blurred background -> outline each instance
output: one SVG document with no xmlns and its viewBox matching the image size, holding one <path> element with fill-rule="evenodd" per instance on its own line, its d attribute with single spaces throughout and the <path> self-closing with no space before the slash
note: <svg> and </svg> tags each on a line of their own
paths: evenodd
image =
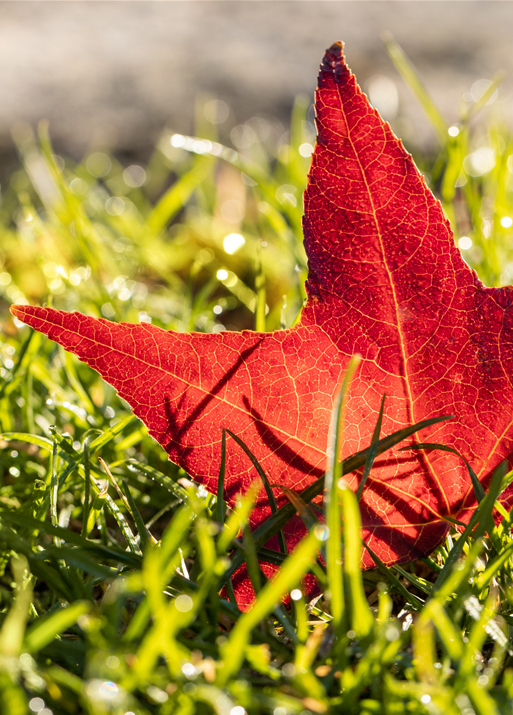
<svg viewBox="0 0 513 715">
<path fill-rule="evenodd" d="M 206 331 L 247 328 L 270 330 L 293 325 L 303 304 L 307 262 L 302 243 L 302 196 L 315 140 L 313 94 L 322 53 L 336 40 L 344 40 L 347 60 L 371 101 L 409 149 L 433 192 L 442 202 L 464 257 L 487 285 L 507 285 L 513 280 L 513 4 L 506 2 L 323 2 L 234 2 L 193 0 L 185 2 L 0 2 L 0 318 L 2 329 L 15 334 L 22 327 L 9 317 L 8 304 L 54 301 L 54 305 L 116 320 L 147 321 L 169 329 Z"/>
<path fill-rule="evenodd" d="M 302 92 L 311 96 L 323 51 L 335 40 L 344 40 L 349 64 L 386 118 L 395 122 L 395 130 L 414 148 L 432 148 L 436 140 L 434 130 L 390 61 L 380 36 L 385 31 L 391 32 L 418 69 L 430 93 L 448 124 L 458 117 L 458 103 L 482 91 L 476 81 L 489 79 L 501 68 L 508 74 L 495 101 L 509 122 L 513 116 L 513 4 L 506 2 L 292 2 L 190 2 L 0 2 L 0 145 L 6 162 L 12 155 L 11 128 L 23 120 L 35 125 L 40 118 L 48 118 L 54 147 L 77 160 L 92 145 L 138 160 L 148 157 L 165 125 L 184 134 L 193 132 L 195 103 L 199 95 L 212 95 L 223 101 L 218 119 L 221 139 L 228 141 L 231 129 L 254 116 L 273 115 L 287 128 L 294 97 Z"/>
</svg>

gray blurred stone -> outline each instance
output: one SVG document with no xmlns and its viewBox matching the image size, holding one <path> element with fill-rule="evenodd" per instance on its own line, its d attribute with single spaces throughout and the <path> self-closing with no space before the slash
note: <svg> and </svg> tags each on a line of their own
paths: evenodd
<svg viewBox="0 0 513 715">
<path fill-rule="evenodd" d="M 92 143 L 135 154 L 148 151 L 165 125 L 182 132 L 192 132 L 195 98 L 200 92 L 215 95 L 227 102 L 234 112 L 227 123 L 242 122 L 256 113 L 276 113 L 286 124 L 294 96 L 299 92 L 312 94 L 323 50 L 337 39 L 345 40 L 347 59 L 362 85 L 370 75 L 383 74 L 397 83 L 402 115 L 409 121 L 410 143 L 429 145 L 435 134 L 389 60 L 379 34 L 390 30 L 420 71 L 428 88 L 447 121 L 456 121 L 459 98 L 478 79 L 491 77 L 499 68 L 509 72 L 498 103 L 507 120 L 511 122 L 513 106 L 509 100 L 513 65 L 513 5 L 508 2 L 336 2 L 312 1 L 294 2 L 225 2 L 196 0 L 179 2 L 0 2 L 0 145 L 9 145 L 12 125 L 23 120 L 35 125 L 40 118 L 49 118 L 52 137 L 58 149 L 78 155 Z"/>
</svg>

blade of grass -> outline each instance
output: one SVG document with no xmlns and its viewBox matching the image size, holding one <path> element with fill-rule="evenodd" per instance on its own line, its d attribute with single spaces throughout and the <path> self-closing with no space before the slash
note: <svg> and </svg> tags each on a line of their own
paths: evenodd
<svg viewBox="0 0 513 715">
<path fill-rule="evenodd" d="M 224 524 L 226 511 L 226 505 L 224 499 L 225 471 L 226 473 L 226 430 L 222 428 L 221 459 L 217 487 L 217 496 L 215 513 L 217 522 L 220 524 Z"/>
<path fill-rule="evenodd" d="M 152 233 L 157 234 L 164 229 L 167 224 L 177 212 L 181 210 L 193 192 L 206 178 L 212 167 L 212 159 L 209 157 L 200 157 L 194 164 L 192 168 L 180 177 L 167 191 L 158 202 L 146 221 L 149 229 Z"/>
<path fill-rule="evenodd" d="M 371 469 L 375 458 L 377 454 L 382 423 L 386 394 L 384 394 L 382 400 L 378 417 L 372 437 L 370 446 L 367 455 L 361 480 L 356 493 L 357 500 L 360 500 Z"/>
<path fill-rule="evenodd" d="M 416 97 L 425 112 L 437 134 L 440 143 L 443 148 L 446 144 L 448 139 L 447 125 L 441 115 L 428 93 L 415 67 L 407 57 L 402 49 L 390 33 L 383 33 L 382 38 L 389 56 L 399 73 Z"/>
<path fill-rule="evenodd" d="M 91 476 L 90 472 L 89 449 L 88 438 L 86 437 L 83 444 L 84 464 L 85 481 L 84 496 L 84 500 L 82 522 L 81 534 L 84 539 L 87 535 L 88 522 L 90 509 L 91 489 Z"/>
<path fill-rule="evenodd" d="M 17 361 L 11 371 L 11 381 L 9 382 L 5 381 L 0 387 L 0 400 L 6 392 L 8 387 L 13 384 L 15 380 L 23 362 L 23 359 L 29 347 L 35 333 L 35 330 L 30 330 L 28 334 L 19 351 L 19 356 Z"/>
<path fill-rule="evenodd" d="M 373 551 L 367 543 L 363 542 L 364 546 L 374 561 L 377 567 L 384 577 L 387 583 L 391 586 L 406 599 L 406 603 L 410 605 L 414 610 L 419 611 L 423 608 L 424 602 L 416 596 L 410 593 L 397 577 L 395 575 L 381 560 Z"/>
<path fill-rule="evenodd" d="M 70 605 L 63 608 L 47 617 L 40 618 L 36 622 L 31 624 L 25 635 L 24 642 L 24 646 L 30 653 L 35 653 L 43 648 L 53 641 L 56 637 L 76 623 L 79 618 L 90 611 L 91 607 L 91 603 L 86 601 L 78 601 Z"/>
<path fill-rule="evenodd" d="M 260 477 L 264 485 L 265 489 L 272 513 L 272 514 L 276 514 L 278 510 L 275 498 L 267 476 L 256 458 L 251 451 L 239 437 L 229 430 L 227 429 L 226 431 L 242 449 L 248 457 L 252 463 Z M 280 551 L 285 554 L 288 553 L 285 540 L 283 533 L 281 529 L 277 532 Z"/>
<path fill-rule="evenodd" d="M 348 586 L 347 593 L 350 609 L 351 627 L 359 639 L 367 640 L 374 630 L 375 622 L 369 607 L 363 586 L 361 564 L 362 539 L 361 534 L 361 518 L 357 498 L 342 478 L 338 484 L 342 499 L 343 535 L 343 559 L 344 575 Z"/>
<path fill-rule="evenodd" d="M 59 483 L 58 485 L 57 466 L 57 442 L 54 437 L 50 470 L 50 512 L 52 525 L 57 526 L 58 524 L 57 504 Z M 56 546 L 60 546 L 60 540 L 58 537 L 54 537 L 54 542 Z"/>
<path fill-rule="evenodd" d="M 466 466 L 470 476 L 476 499 L 479 504 L 485 496 L 485 491 L 468 461 L 455 449 L 441 444 L 433 443 L 418 443 L 410 446 L 401 448 L 399 451 L 416 450 L 438 450 L 452 453 L 462 459 Z"/>
<path fill-rule="evenodd" d="M 263 270 L 261 253 L 262 249 L 261 245 L 259 242 L 257 252 L 255 283 L 256 302 L 255 313 L 255 330 L 258 332 L 265 332 L 266 328 L 266 296 L 265 275 Z"/>
<path fill-rule="evenodd" d="M 125 462 L 129 468 L 140 472 L 164 487 L 176 497 L 182 501 L 187 501 L 188 497 L 187 490 L 179 484 L 178 484 L 169 477 L 150 465 L 145 464 L 134 459 L 130 459 Z"/>
<path fill-rule="evenodd" d="M 325 490 L 324 499 L 328 537 L 326 544 L 326 564 L 330 595 L 331 613 L 333 617 L 333 626 L 336 634 L 340 639 L 347 630 L 344 600 L 344 588 L 342 562 L 341 525 L 339 498 L 339 481 L 342 476 L 342 465 L 341 458 L 347 393 L 361 360 L 360 356 L 353 356 L 348 365 L 339 391 L 336 397 L 332 416 L 328 441 L 328 466 L 325 478 Z"/>
</svg>

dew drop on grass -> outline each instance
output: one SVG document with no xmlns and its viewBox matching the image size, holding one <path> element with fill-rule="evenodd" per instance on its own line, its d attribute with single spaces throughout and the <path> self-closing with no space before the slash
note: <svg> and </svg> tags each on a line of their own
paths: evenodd
<svg viewBox="0 0 513 715">
<path fill-rule="evenodd" d="M 323 525 L 317 525 L 314 530 L 315 536 L 321 541 L 326 541 L 329 535 L 329 529 L 327 526 Z"/>
<path fill-rule="evenodd" d="M 188 595 L 182 594 L 176 598 L 175 602 L 175 608 L 180 612 L 185 613 L 191 610 L 193 606 L 193 601 Z"/>
<path fill-rule="evenodd" d="M 123 178 L 126 184 L 132 188 L 137 188 L 141 186 L 145 183 L 146 179 L 146 173 L 143 167 L 139 165 L 134 164 L 126 168 L 123 174 Z"/>
<path fill-rule="evenodd" d="M 314 147 L 309 143 L 304 143 L 299 146 L 299 154 L 303 157 L 307 158 L 311 156 L 314 150 Z"/>
<path fill-rule="evenodd" d="M 185 663 L 182 667 L 182 672 L 186 677 L 190 677 L 196 675 L 196 670 L 193 664 L 191 663 Z"/>
<path fill-rule="evenodd" d="M 224 238 L 223 243 L 223 247 L 225 252 L 231 255 L 241 248 L 245 243 L 245 239 L 241 234 L 235 233 L 230 233 Z"/>
<path fill-rule="evenodd" d="M 205 116 L 208 121 L 214 124 L 221 124 L 228 118 L 230 109 L 227 104 L 221 100 L 215 99 L 205 103 L 204 112 Z"/>
<path fill-rule="evenodd" d="M 38 713 L 45 707 L 45 703 L 43 699 L 39 697 L 34 697 L 36 698 L 32 698 L 29 702 L 29 708 L 32 712 L 37 713 Z"/>
</svg>

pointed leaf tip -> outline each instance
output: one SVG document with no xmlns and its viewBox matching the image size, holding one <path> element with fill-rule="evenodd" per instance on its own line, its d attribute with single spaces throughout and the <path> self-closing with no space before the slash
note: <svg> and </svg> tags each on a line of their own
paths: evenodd
<svg viewBox="0 0 513 715">
<path fill-rule="evenodd" d="M 24 323 L 30 325 L 30 321 L 33 317 L 37 316 L 39 311 L 45 310 L 46 309 L 36 306 L 24 305 L 12 304 L 9 308 L 12 315 L 19 320 Z"/>
<path fill-rule="evenodd" d="M 339 55 L 339 56 L 343 54 L 344 44 L 342 41 L 337 41 L 332 44 L 328 50 L 330 52 L 335 55 Z"/>
<path fill-rule="evenodd" d="M 345 65 L 344 54 L 344 45 L 341 41 L 337 41 L 330 46 L 325 52 L 321 66 L 321 71 L 333 72 L 334 69 L 339 65 Z"/>
</svg>

